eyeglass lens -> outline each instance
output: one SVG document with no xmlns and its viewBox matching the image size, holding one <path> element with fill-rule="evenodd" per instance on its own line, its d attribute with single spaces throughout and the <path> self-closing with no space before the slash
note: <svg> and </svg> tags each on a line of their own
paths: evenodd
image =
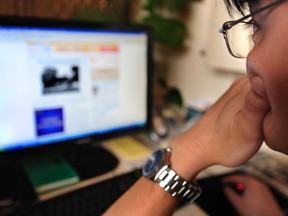
<svg viewBox="0 0 288 216">
<path fill-rule="evenodd" d="M 253 28 L 245 23 L 238 23 L 238 24 L 234 26 L 230 29 L 226 31 L 226 33 L 227 41 L 230 47 L 230 51 L 233 56 L 240 58 L 245 58 L 252 49 L 254 45 L 252 39 L 253 32 Z"/>
</svg>

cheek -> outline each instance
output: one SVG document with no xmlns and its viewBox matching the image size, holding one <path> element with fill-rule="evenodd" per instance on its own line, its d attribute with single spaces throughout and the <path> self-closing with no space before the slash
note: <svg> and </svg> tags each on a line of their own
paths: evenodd
<svg viewBox="0 0 288 216">
<path fill-rule="evenodd" d="M 264 83 L 267 89 L 267 93 L 270 103 L 271 108 L 268 114 L 265 118 L 263 125 L 265 140 L 269 147 L 277 151 L 285 152 L 287 155 L 288 151 L 288 77 L 286 72 L 285 76 L 276 77 L 280 73 L 276 73 L 276 76 L 266 76 L 269 78 Z M 269 71 L 272 73 L 274 71 Z"/>
<path fill-rule="evenodd" d="M 271 106 L 271 110 L 267 115 L 264 121 L 263 126 L 266 143 L 272 148 L 276 150 L 288 153 L 288 44 L 287 40 L 288 36 L 288 28 L 283 28 L 283 26 L 287 26 L 288 24 L 287 20 L 282 19 L 278 22 L 273 22 L 273 25 L 267 26 L 270 28 L 263 29 L 254 48 L 249 55 L 247 59 L 247 65 L 248 73 L 260 76 L 263 80 L 268 97 Z M 284 25 L 286 21 L 286 25 Z"/>
<path fill-rule="evenodd" d="M 283 99 L 288 99 L 288 41 L 287 43 L 288 32 L 277 32 L 272 29 L 263 32 L 262 37 L 256 45 L 249 55 L 247 59 L 247 68 L 248 73 L 256 74 L 261 77 L 264 82 L 269 98 L 272 104 L 270 105 L 276 105 L 280 103 L 283 103 Z"/>
<path fill-rule="evenodd" d="M 268 97 L 271 107 L 271 109 L 264 122 L 264 129 L 265 139 L 268 145 L 275 150 L 282 151 L 288 154 L 288 84 L 288 60 L 286 56 L 288 57 L 287 49 L 283 47 L 279 47 L 277 43 L 266 44 L 266 42 L 265 46 L 260 46 L 256 49 L 251 52 L 247 59 L 247 66 L 248 72 L 259 75 L 263 81 Z M 276 45 L 278 47 L 276 50 Z"/>
<path fill-rule="evenodd" d="M 268 95 L 271 102 L 271 106 L 278 111 L 284 110 L 288 111 L 288 55 L 288 46 L 284 43 L 279 42 L 284 40 L 282 38 L 276 37 L 271 43 L 267 44 L 263 57 L 263 59 L 261 62 L 261 66 L 259 66 L 260 70 L 259 72 L 262 76 L 267 87 Z M 287 117 L 288 113 L 287 111 Z"/>
</svg>

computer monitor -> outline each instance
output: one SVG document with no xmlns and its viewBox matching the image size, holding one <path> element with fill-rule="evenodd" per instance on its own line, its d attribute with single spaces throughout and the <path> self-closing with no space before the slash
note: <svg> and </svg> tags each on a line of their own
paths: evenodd
<svg viewBox="0 0 288 216">
<path fill-rule="evenodd" d="M 151 104 L 152 36 L 150 28 L 139 24 L 135 25 L 56 20 L 0 17 L 0 118 L 0 154 L 39 147 L 73 144 L 77 141 L 87 138 L 92 138 L 97 140 L 148 129 L 151 124 Z"/>
</svg>

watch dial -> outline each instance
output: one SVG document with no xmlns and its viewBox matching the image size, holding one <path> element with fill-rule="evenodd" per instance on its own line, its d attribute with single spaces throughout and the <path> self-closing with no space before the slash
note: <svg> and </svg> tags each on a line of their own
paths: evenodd
<svg viewBox="0 0 288 216">
<path fill-rule="evenodd" d="M 164 155 L 164 151 L 165 150 L 161 149 L 152 154 L 148 159 L 143 167 L 143 175 L 145 176 L 149 176 L 153 171 L 157 170 L 158 165 L 160 164 L 163 159 Z"/>
</svg>

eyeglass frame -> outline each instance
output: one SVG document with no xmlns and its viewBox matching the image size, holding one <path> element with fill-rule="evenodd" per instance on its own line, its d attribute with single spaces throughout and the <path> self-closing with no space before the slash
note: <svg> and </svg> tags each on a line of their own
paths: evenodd
<svg viewBox="0 0 288 216">
<path fill-rule="evenodd" d="M 232 28 L 234 26 L 240 23 L 249 23 L 243 21 L 245 20 L 256 15 L 257 14 L 265 10 L 270 8 L 271 7 L 281 3 L 287 0 L 277 0 L 273 2 L 256 10 L 253 12 L 240 18 L 241 19 L 233 20 L 225 22 L 219 30 L 218 32 L 223 34 L 223 36 L 225 40 L 226 46 L 230 54 L 231 55 L 236 58 L 244 58 L 246 57 L 241 57 L 234 55 L 231 49 L 230 45 L 228 41 L 226 32 Z"/>
</svg>

